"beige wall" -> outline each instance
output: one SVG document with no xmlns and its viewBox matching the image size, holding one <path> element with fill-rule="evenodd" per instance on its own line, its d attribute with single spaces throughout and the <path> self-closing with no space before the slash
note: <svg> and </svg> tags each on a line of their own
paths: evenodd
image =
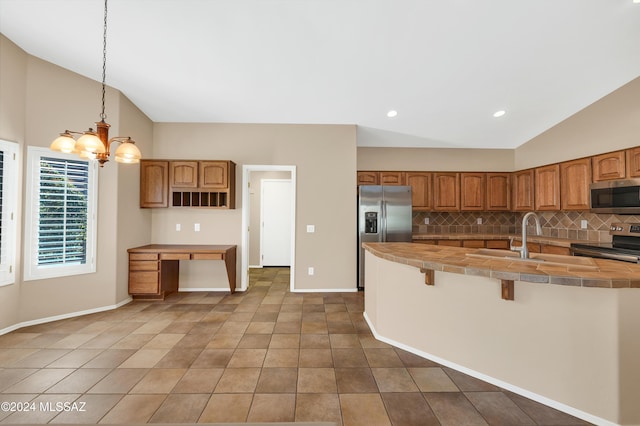
<svg viewBox="0 0 640 426">
<path fill-rule="evenodd" d="M 25 135 L 25 98 L 27 66 L 27 55 L 13 43 L 0 34 L 0 139 L 19 143 L 21 152 L 23 150 Z M 17 241 L 16 272 L 17 283 L 0 287 L 0 330 L 15 324 L 19 321 L 19 311 L 20 289 L 19 283 L 22 277 L 21 270 L 17 265 L 21 265 L 21 236 L 20 232 L 22 221 L 21 209 L 22 191 L 18 191 L 19 201 Z"/>
<path fill-rule="evenodd" d="M 514 156 L 513 150 L 507 149 L 420 148 L 385 148 L 359 147 L 357 151 L 357 170 L 387 170 L 420 171 L 502 171 L 513 172 Z"/>
<path fill-rule="evenodd" d="M 640 76 L 625 85 L 521 146 L 515 150 L 515 169 L 520 170 L 533 167 L 568 160 L 640 145 Z"/>
<path fill-rule="evenodd" d="M 97 273 L 42 280 L 23 281 L 21 263 L 16 285 L 0 288 L 0 329 L 50 317 L 112 306 L 127 299 L 126 282 L 126 247 L 148 242 L 150 235 L 150 224 L 139 212 L 137 199 L 138 189 L 136 183 L 139 175 L 138 166 L 120 167 L 113 161 L 99 171 Z M 63 129 L 84 130 L 99 120 L 101 87 L 99 82 L 88 79 L 26 54 L 5 38 L 0 36 L 0 63 L 3 69 L 0 78 L 0 138 L 21 142 L 23 146 L 23 175 L 25 171 L 27 146 L 46 147 Z M 147 151 L 151 151 L 152 126 L 150 120 L 117 91 L 109 88 L 107 92 L 107 121 L 112 125 L 111 137 L 123 130 L 135 132 Z M 19 255 L 21 255 L 24 229 L 19 231 Z M 135 219 L 130 223 L 123 221 L 129 218 Z"/>
<path fill-rule="evenodd" d="M 424 286 L 424 275 L 418 268 L 382 259 L 366 252 L 366 278 L 365 313 L 377 336 L 389 342 L 439 362 L 596 423 L 602 423 L 601 418 L 617 424 L 640 424 L 640 410 L 637 403 L 640 393 L 637 364 L 640 354 L 636 326 L 640 321 L 640 291 L 636 289 L 611 289 L 542 284 L 515 281 L 515 301 L 503 301 L 500 296 L 500 280 L 491 278 L 435 271 L 435 286 Z"/>
<path fill-rule="evenodd" d="M 348 125 L 207 124 L 155 123 L 154 128 L 154 158 L 183 159 L 229 159 L 237 164 L 236 182 L 237 190 L 235 210 L 157 209 L 152 210 L 152 239 L 154 243 L 207 243 L 236 244 L 241 253 L 242 195 L 242 165 L 279 165 L 296 166 L 296 214 L 295 289 L 331 290 L 356 288 L 356 234 L 356 188 L 353 184 L 356 171 L 356 127 Z M 306 224 L 315 224 L 316 232 L 311 234 L 306 233 Z M 201 233 L 193 232 L 193 223 L 201 223 Z M 306 275 L 308 266 L 315 267 L 315 276 Z M 181 223 L 183 231 L 175 231 L 175 223 Z M 238 277 L 241 263 L 238 259 Z"/>
</svg>

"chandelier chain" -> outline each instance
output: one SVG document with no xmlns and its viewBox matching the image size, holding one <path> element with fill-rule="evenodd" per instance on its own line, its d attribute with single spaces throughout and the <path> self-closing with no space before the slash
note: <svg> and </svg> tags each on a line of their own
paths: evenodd
<svg viewBox="0 0 640 426">
<path fill-rule="evenodd" d="M 104 7 L 104 16 L 103 39 L 103 56 L 102 79 L 102 107 L 100 116 L 103 121 L 106 119 L 105 107 L 106 83 L 106 65 L 107 43 L 107 0 L 105 0 Z"/>
</svg>

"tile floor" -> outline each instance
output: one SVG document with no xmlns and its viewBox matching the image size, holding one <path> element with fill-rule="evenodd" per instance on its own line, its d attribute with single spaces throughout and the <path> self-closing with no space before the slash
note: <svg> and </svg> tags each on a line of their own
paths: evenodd
<svg viewBox="0 0 640 426">
<path fill-rule="evenodd" d="M 249 291 L 232 295 L 221 293 L 179 293 L 162 302 L 133 302 L 116 310 L 29 327 L 0 336 L 0 402 L 13 402 L 12 409 L 21 407 L 23 411 L 0 410 L 0 423 L 177 423 L 330 421 L 342 426 L 363 425 L 585 425 L 578 419 L 375 340 L 362 316 L 363 293 L 289 293 L 289 271 L 285 268 L 253 269 Z"/>
</svg>

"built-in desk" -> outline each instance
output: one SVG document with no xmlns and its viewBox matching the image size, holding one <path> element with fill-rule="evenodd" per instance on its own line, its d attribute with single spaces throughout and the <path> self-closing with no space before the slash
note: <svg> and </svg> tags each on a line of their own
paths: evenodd
<svg viewBox="0 0 640 426">
<path fill-rule="evenodd" d="M 236 245 L 188 245 L 166 244 L 152 244 L 139 247 L 128 249 L 129 257 L 129 292 L 133 298 L 144 299 L 163 299 L 167 294 L 178 290 L 179 282 L 179 261 L 184 260 L 224 260 L 226 267 L 231 294 L 235 292 L 236 284 Z"/>
</svg>

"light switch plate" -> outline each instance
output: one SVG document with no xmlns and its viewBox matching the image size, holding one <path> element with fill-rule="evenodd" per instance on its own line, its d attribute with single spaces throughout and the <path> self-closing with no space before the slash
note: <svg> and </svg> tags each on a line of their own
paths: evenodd
<svg viewBox="0 0 640 426">
<path fill-rule="evenodd" d="M 308 267 L 308 275 L 312 276 L 313 274 L 314 276 L 314 267 Z"/>
<path fill-rule="evenodd" d="M 181 231 L 181 224 L 176 224 L 175 230 L 177 231 Z"/>
<path fill-rule="evenodd" d="M 195 232 L 199 232 L 200 230 L 200 225 L 199 223 L 195 223 L 194 226 L 194 230 Z"/>
<path fill-rule="evenodd" d="M 314 233 L 315 231 L 315 225 L 307 225 L 307 233 Z"/>
</svg>

